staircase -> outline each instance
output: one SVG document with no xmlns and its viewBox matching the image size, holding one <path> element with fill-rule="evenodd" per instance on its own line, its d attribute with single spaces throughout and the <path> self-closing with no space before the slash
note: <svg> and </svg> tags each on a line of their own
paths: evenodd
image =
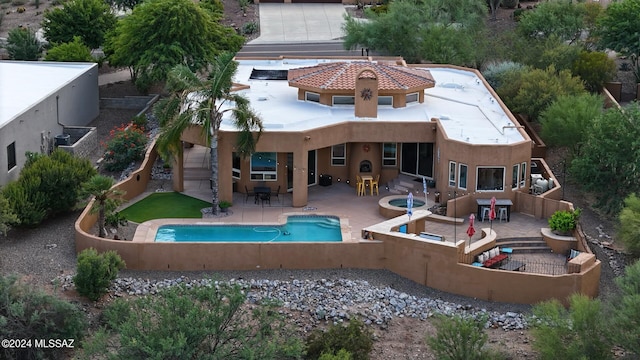
<svg viewBox="0 0 640 360">
<path fill-rule="evenodd" d="M 393 179 L 386 184 L 390 193 L 395 194 L 406 194 L 409 192 L 415 192 L 415 190 L 422 190 L 422 183 L 417 183 L 419 182 L 414 181 L 414 178 L 403 174 L 400 174 L 397 178 Z"/>
<path fill-rule="evenodd" d="M 541 237 L 523 237 L 520 238 L 497 239 L 495 244 L 501 248 L 505 247 L 513 249 L 513 254 L 547 253 L 551 253 L 552 250 Z"/>
</svg>

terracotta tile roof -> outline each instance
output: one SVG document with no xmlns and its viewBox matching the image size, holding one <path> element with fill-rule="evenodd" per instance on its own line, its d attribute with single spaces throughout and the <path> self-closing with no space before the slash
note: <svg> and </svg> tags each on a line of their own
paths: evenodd
<svg viewBox="0 0 640 360">
<path fill-rule="evenodd" d="M 378 77 L 379 90 L 411 90 L 431 88 L 436 84 L 429 70 L 410 68 L 402 66 L 363 61 L 361 62 L 340 62 L 320 64 L 315 66 L 290 69 L 288 73 L 289 86 L 296 87 L 315 88 L 325 90 L 355 90 L 355 82 L 358 72 L 366 68 L 371 69 Z M 371 72 L 364 72 L 361 77 L 372 78 L 376 76 Z"/>
</svg>

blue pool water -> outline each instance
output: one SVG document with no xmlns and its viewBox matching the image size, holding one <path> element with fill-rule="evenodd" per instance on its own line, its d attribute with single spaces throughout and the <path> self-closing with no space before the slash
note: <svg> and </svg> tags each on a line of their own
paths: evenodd
<svg viewBox="0 0 640 360">
<path fill-rule="evenodd" d="M 332 216 L 288 216 L 286 224 L 282 225 L 164 225 L 159 227 L 155 238 L 155 242 L 338 242 L 342 241 L 339 218 Z"/>
</svg>

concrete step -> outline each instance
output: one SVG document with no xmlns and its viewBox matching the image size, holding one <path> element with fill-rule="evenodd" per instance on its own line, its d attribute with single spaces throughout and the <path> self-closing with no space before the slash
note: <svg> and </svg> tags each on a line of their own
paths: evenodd
<svg viewBox="0 0 640 360">
<path fill-rule="evenodd" d="M 521 238 L 497 239 L 495 244 L 500 247 L 504 247 L 513 249 L 513 254 L 534 253 L 548 253 L 552 252 L 551 248 L 547 246 L 547 245 L 542 238 L 534 237 L 525 237 Z"/>
</svg>

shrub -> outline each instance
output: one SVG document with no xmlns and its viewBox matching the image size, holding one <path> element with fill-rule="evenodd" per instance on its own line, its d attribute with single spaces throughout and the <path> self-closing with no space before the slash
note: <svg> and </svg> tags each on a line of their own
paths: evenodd
<svg viewBox="0 0 640 360">
<path fill-rule="evenodd" d="M 142 159 L 144 155 L 145 147 L 147 143 L 147 137 L 141 129 L 134 125 L 126 127 L 122 125 L 111 131 L 111 136 L 106 145 L 106 151 L 104 157 L 105 168 L 109 171 L 122 171 L 131 163 Z"/>
<path fill-rule="evenodd" d="M 640 200 L 634 192 L 624 199 L 624 206 L 618 217 L 619 221 L 618 229 L 617 230 L 619 239 L 621 240 L 624 245 L 626 251 L 634 258 L 640 258 Z"/>
<path fill-rule="evenodd" d="M 118 345 L 111 349 L 114 353 L 108 354 L 115 358 L 136 359 L 299 359 L 302 354 L 302 344 L 290 328 L 286 326 L 285 319 L 277 310 L 278 303 L 263 300 L 259 305 L 245 306 L 246 296 L 242 287 L 218 283 L 214 286 L 199 286 L 188 288 L 183 285 L 171 287 L 163 290 L 154 296 L 140 297 L 131 300 L 119 299 L 110 304 L 103 313 L 107 325 L 114 335 L 119 337 Z"/>
<path fill-rule="evenodd" d="M 252 34 L 258 31 L 259 27 L 257 23 L 255 22 L 248 22 L 250 23 L 245 23 L 242 28 L 242 33 L 245 35 Z"/>
<path fill-rule="evenodd" d="M 620 296 L 611 299 L 609 308 L 614 311 L 611 317 L 613 325 L 609 327 L 612 329 L 612 336 L 616 343 L 635 356 L 636 360 L 640 355 L 640 325 L 640 261 L 634 261 L 636 262 L 626 267 L 624 275 L 615 279 L 616 283 L 620 290 Z"/>
<path fill-rule="evenodd" d="M 7 359 L 50 359 L 61 358 L 65 349 L 48 348 L 44 349 L 34 347 L 33 339 L 73 339 L 77 341 L 81 339 L 86 328 L 86 321 L 81 310 L 72 304 L 40 291 L 32 289 L 18 282 L 16 276 L 0 276 L 0 339 L 32 339 L 32 347 L 18 349 L 3 347 L 0 351 L 0 358 Z"/>
<path fill-rule="evenodd" d="M 84 44 L 79 36 L 75 36 L 72 42 L 63 43 L 54 46 L 48 50 L 44 60 L 50 61 L 71 62 L 94 62 L 94 58 L 91 54 L 91 50 Z"/>
<path fill-rule="evenodd" d="M 580 77 L 584 82 L 587 89 L 591 92 L 598 93 L 603 87 L 605 82 L 612 80 L 616 74 L 616 64 L 614 60 L 609 58 L 606 53 L 600 52 L 581 51 L 577 60 L 574 62 L 571 70 L 573 74 Z"/>
<path fill-rule="evenodd" d="M 572 211 L 561 210 L 554 212 L 548 221 L 549 226 L 552 230 L 563 233 L 567 233 L 570 232 L 576 228 L 577 224 L 581 211 L 580 209 L 576 209 Z"/>
<path fill-rule="evenodd" d="M 533 309 L 534 319 L 530 322 L 533 327 L 533 333 L 535 340 L 532 346 L 539 352 L 541 360 L 552 359 L 611 359 L 611 345 L 605 337 L 609 334 L 605 328 L 605 322 L 599 300 L 592 300 L 585 296 L 576 294 L 570 297 L 570 310 L 567 310 L 558 300 L 552 300 L 535 305 Z"/>
<path fill-rule="evenodd" d="M 35 35 L 35 31 L 29 28 L 22 28 L 18 27 L 9 31 L 6 48 L 9 55 L 12 60 L 21 60 L 34 61 L 39 59 L 42 50 L 42 47 Z"/>
<path fill-rule="evenodd" d="M 483 76 L 487 81 L 494 89 L 498 89 L 502 84 L 505 80 L 508 75 L 511 74 L 522 73 L 526 69 L 524 65 L 515 62 L 509 61 L 504 61 L 500 62 L 493 62 L 487 65 L 485 69 L 482 73 Z"/>
<path fill-rule="evenodd" d="M 0 191 L 0 235 L 6 236 L 7 232 L 10 228 L 10 225 L 17 224 L 19 223 L 19 218 L 15 214 L 7 199 L 3 195 Z"/>
<path fill-rule="evenodd" d="M 344 350 L 351 354 L 353 360 L 362 360 L 369 359 L 369 354 L 371 351 L 373 343 L 372 331 L 368 330 L 362 321 L 355 319 L 350 319 L 348 326 L 340 325 L 332 325 L 326 331 L 316 330 L 310 334 L 306 341 L 306 355 L 307 359 L 319 359 L 323 354 L 338 355 L 340 350 Z"/>
<path fill-rule="evenodd" d="M 485 348 L 488 337 L 483 328 L 486 319 L 482 318 L 481 319 L 465 318 L 458 316 L 449 317 L 441 315 L 436 318 L 435 323 L 437 333 L 435 336 L 427 338 L 427 342 L 438 359 L 449 360 L 470 360 L 495 359 L 506 358 L 502 354 Z"/>
<path fill-rule="evenodd" d="M 108 288 L 113 280 L 117 277 L 119 271 L 125 267 L 125 263 L 115 251 L 108 251 L 100 254 L 93 248 L 83 250 L 78 256 L 77 265 L 77 273 L 73 280 L 79 294 L 95 301 L 107 292 Z"/>
<path fill-rule="evenodd" d="M 517 7 L 519 3 L 519 0 L 503 0 L 502 3 L 503 6 L 509 9 L 513 9 Z"/>
<path fill-rule="evenodd" d="M 148 120 L 146 116 L 147 115 L 142 114 L 136 116 L 132 118 L 131 123 L 139 129 L 143 131 L 147 131 L 148 129 Z"/>
<path fill-rule="evenodd" d="M 19 222 L 9 223 L 12 225 L 19 225 L 27 227 L 32 227 L 40 223 L 45 219 L 47 212 L 45 194 L 41 193 L 37 190 L 40 184 L 40 179 L 31 179 L 29 180 L 15 181 L 8 184 L 3 188 L 3 194 L 12 208 L 13 213 L 15 214 Z"/>
</svg>

